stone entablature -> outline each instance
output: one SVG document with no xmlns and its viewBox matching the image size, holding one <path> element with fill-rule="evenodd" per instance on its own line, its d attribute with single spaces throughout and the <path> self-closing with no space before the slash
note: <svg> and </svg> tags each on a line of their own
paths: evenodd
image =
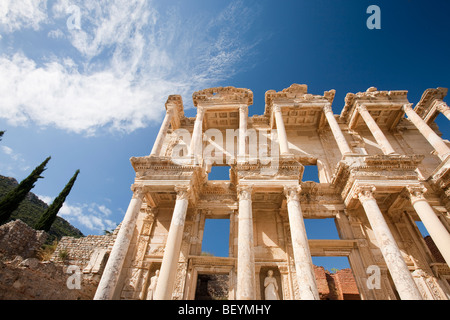
<svg viewBox="0 0 450 320">
<path fill-rule="evenodd" d="M 347 94 L 341 115 L 333 115 L 334 89 L 318 95 L 308 93 L 306 85 L 295 84 L 279 92 L 267 90 L 264 114 L 248 117 L 248 108 L 253 102 L 253 93 L 247 89 L 228 87 L 211 88 L 195 92 L 193 98 L 197 113 L 195 119 L 184 117 L 181 96 L 170 96 L 166 105 L 166 114 L 150 155 L 130 158 L 137 175 L 132 188 L 134 193 L 111 253 L 96 295 L 96 299 L 143 299 L 149 295 L 154 299 L 194 299 L 198 274 L 226 274 L 229 280 L 229 299 L 263 299 L 265 278 L 270 273 L 270 283 L 276 281 L 280 299 L 320 299 L 311 255 L 340 256 L 348 257 L 361 299 L 449 299 L 448 265 L 436 264 L 414 221 L 422 221 L 447 264 L 450 262 L 449 201 L 450 150 L 448 141 L 441 138 L 436 126 L 428 122 L 430 117 L 416 112 L 407 99 L 407 90 L 381 91 L 373 87 L 364 92 Z M 229 256 L 224 258 L 205 258 L 200 256 L 205 222 L 209 218 L 225 218 L 230 220 Z M 307 239 L 304 219 L 319 219 L 334 218 L 340 240 Z M 207 180 L 212 166 L 229 165 L 231 174 L 228 181 Z M 304 172 L 307 165 L 318 166 L 318 182 L 304 181 Z M 440 112 L 447 112 L 442 103 L 443 95 L 430 97 L 431 93 L 423 95 L 420 110 L 425 109 L 430 100 L 439 100 Z M 369 270 L 378 270 L 376 288 L 368 286 Z M 149 288 L 156 278 L 158 283 L 154 289 Z"/>
</svg>

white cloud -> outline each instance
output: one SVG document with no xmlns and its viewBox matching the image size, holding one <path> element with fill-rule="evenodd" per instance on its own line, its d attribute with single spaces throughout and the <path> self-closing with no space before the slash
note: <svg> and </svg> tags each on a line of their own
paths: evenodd
<svg viewBox="0 0 450 320">
<path fill-rule="evenodd" d="M 72 224 L 93 233 L 101 233 L 105 230 L 111 230 L 116 228 L 118 224 L 107 217 L 113 212 L 107 208 L 103 205 L 99 205 L 95 203 L 85 204 L 79 204 L 73 205 L 66 202 L 63 205 L 59 212 L 59 216 L 60 216 L 68 221 Z"/>
<path fill-rule="evenodd" d="M 47 0 L 2 0 L 0 3 L 0 29 L 4 32 L 12 32 L 24 28 L 31 28 L 35 30 L 39 29 L 41 24 L 47 20 L 46 6 Z"/>
<path fill-rule="evenodd" d="M 104 205 L 100 205 L 96 203 L 83 203 L 71 204 L 65 201 L 58 214 L 60 216 L 76 227 L 86 231 L 82 233 L 97 234 L 101 234 L 105 230 L 112 230 L 116 228 L 118 224 L 108 217 L 112 214 L 112 210 L 108 208 Z M 37 195 L 37 197 L 49 205 L 54 201 L 54 197 L 42 195 Z"/>
<path fill-rule="evenodd" d="M 50 126 L 77 133 L 94 134 L 101 128 L 129 132 L 146 126 L 153 121 L 159 122 L 165 110 L 164 103 L 169 94 L 181 94 L 187 108 L 191 103 L 191 96 L 193 91 L 207 87 L 234 74 L 236 66 L 249 51 L 252 45 L 244 42 L 241 35 L 249 28 L 249 11 L 239 2 L 234 2 L 216 16 L 188 18 L 174 8 L 164 12 L 157 12 L 152 3 L 143 0 L 89 1 L 77 1 L 59 0 L 52 7 L 53 19 L 61 24 L 68 18 L 67 8 L 74 5 L 79 6 L 81 17 L 81 28 L 64 31 L 65 40 L 80 54 L 70 58 L 55 51 L 41 61 L 24 52 L 0 55 L 0 117 L 15 125 L 23 125 L 31 121 L 42 127 Z M 46 36 L 59 38 L 63 32 L 58 32 L 62 26 L 56 26 Z"/>
<path fill-rule="evenodd" d="M 25 160 L 21 154 L 16 152 L 11 148 L 7 146 L 3 145 L 1 148 L 2 152 L 11 160 L 8 160 L 6 164 L 0 161 L 0 170 L 4 172 L 4 174 L 6 174 L 14 176 L 16 173 L 14 169 L 18 168 L 22 171 L 26 171 L 31 168 L 29 167 L 31 166 L 27 165 Z M 10 164 L 14 164 L 14 166 L 12 165 Z"/>
<path fill-rule="evenodd" d="M 48 205 L 49 205 L 53 202 L 54 198 L 49 196 L 42 195 L 38 195 L 36 194 L 37 197 Z"/>
<path fill-rule="evenodd" d="M 3 151 L 5 154 L 10 155 L 14 152 L 13 151 L 10 147 L 6 146 L 3 146 L 1 147 Z"/>
</svg>

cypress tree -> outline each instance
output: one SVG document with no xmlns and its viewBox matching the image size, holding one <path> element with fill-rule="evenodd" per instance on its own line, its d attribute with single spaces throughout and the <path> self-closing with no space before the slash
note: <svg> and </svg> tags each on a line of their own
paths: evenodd
<svg viewBox="0 0 450 320">
<path fill-rule="evenodd" d="M 42 214 L 38 222 L 35 224 L 34 229 L 39 230 L 43 230 L 47 232 L 51 229 L 50 228 L 55 220 L 60 209 L 65 201 L 66 198 L 70 192 L 80 171 L 81 170 L 77 170 L 73 176 L 69 181 L 64 188 L 51 204 Z"/>
<path fill-rule="evenodd" d="M 40 178 L 44 178 L 40 174 L 46 169 L 45 166 L 52 157 L 48 157 L 37 167 L 34 169 L 30 175 L 20 182 L 18 186 L 6 194 L 0 201 L 0 225 L 6 223 L 15 209 L 16 210 L 20 204 L 25 198 L 30 190 L 34 187 L 35 182 Z"/>
</svg>

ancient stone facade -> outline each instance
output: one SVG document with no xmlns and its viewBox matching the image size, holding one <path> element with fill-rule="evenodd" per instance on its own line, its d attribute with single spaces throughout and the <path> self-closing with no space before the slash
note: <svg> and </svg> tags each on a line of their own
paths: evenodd
<svg viewBox="0 0 450 320">
<path fill-rule="evenodd" d="M 348 93 L 340 116 L 332 112 L 335 90 L 329 90 L 320 95 L 308 93 L 306 85 L 295 84 L 279 92 L 270 90 L 265 93 L 265 114 L 248 117 L 248 109 L 253 103 L 253 94 L 250 90 L 231 87 L 211 88 L 195 92 L 192 98 L 198 113 L 194 119 L 185 116 L 181 96 L 171 94 L 166 103 L 166 114 L 150 155 L 130 158 L 136 174 L 132 197 L 96 292 L 96 299 L 194 299 L 201 275 L 228 275 L 228 299 L 264 299 L 269 295 L 283 300 L 298 299 L 320 299 L 320 280 L 312 264 L 311 256 L 336 256 L 348 258 L 360 299 L 450 299 L 450 236 L 449 232 L 450 188 L 450 149 L 448 141 L 442 139 L 434 120 L 438 111 L 449 117 L 449 108 L 443 100 L 448 90 L 441 88 L 427 90 L 414 108 L 407 98 L 407 91 L 382 91 L 370 87 L 366 92 Z M 230 228 L 228 257 L 201 256 L 201 249 L 205 220 L 211 218 L 229 218 Z M 340 239 L 307 239 L 304 219 L 331 218 L 335 220 Z M 422 221 L 445 262 L 437 261 L 428 248 L 415 221 Z M 229 181 L 216 181 L 207 179 L 212 167 L 230 165 Z M 304 181 L 303 174 L 306 165 L 318 166 L 319 182 Z M 346 285 L 345 275 L 334 280 L 335 286 Z"/>
</svg>

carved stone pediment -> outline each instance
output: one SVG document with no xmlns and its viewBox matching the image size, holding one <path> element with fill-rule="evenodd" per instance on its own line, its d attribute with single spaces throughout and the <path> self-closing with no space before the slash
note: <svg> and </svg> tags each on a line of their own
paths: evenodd
<svg viewBox="0 0 450 320">
<path fill-rule="evenodd" d="M 230 86 L 226 87 L 215 87 L 197 91 L 193 93 L 193 100 L 194 106 L 205 105 L 232 104 L 240 104 L 249 105 L 253 104 L 253 94 L 251 90 L 247 89 L 237 88 Z"/>
</svg>

